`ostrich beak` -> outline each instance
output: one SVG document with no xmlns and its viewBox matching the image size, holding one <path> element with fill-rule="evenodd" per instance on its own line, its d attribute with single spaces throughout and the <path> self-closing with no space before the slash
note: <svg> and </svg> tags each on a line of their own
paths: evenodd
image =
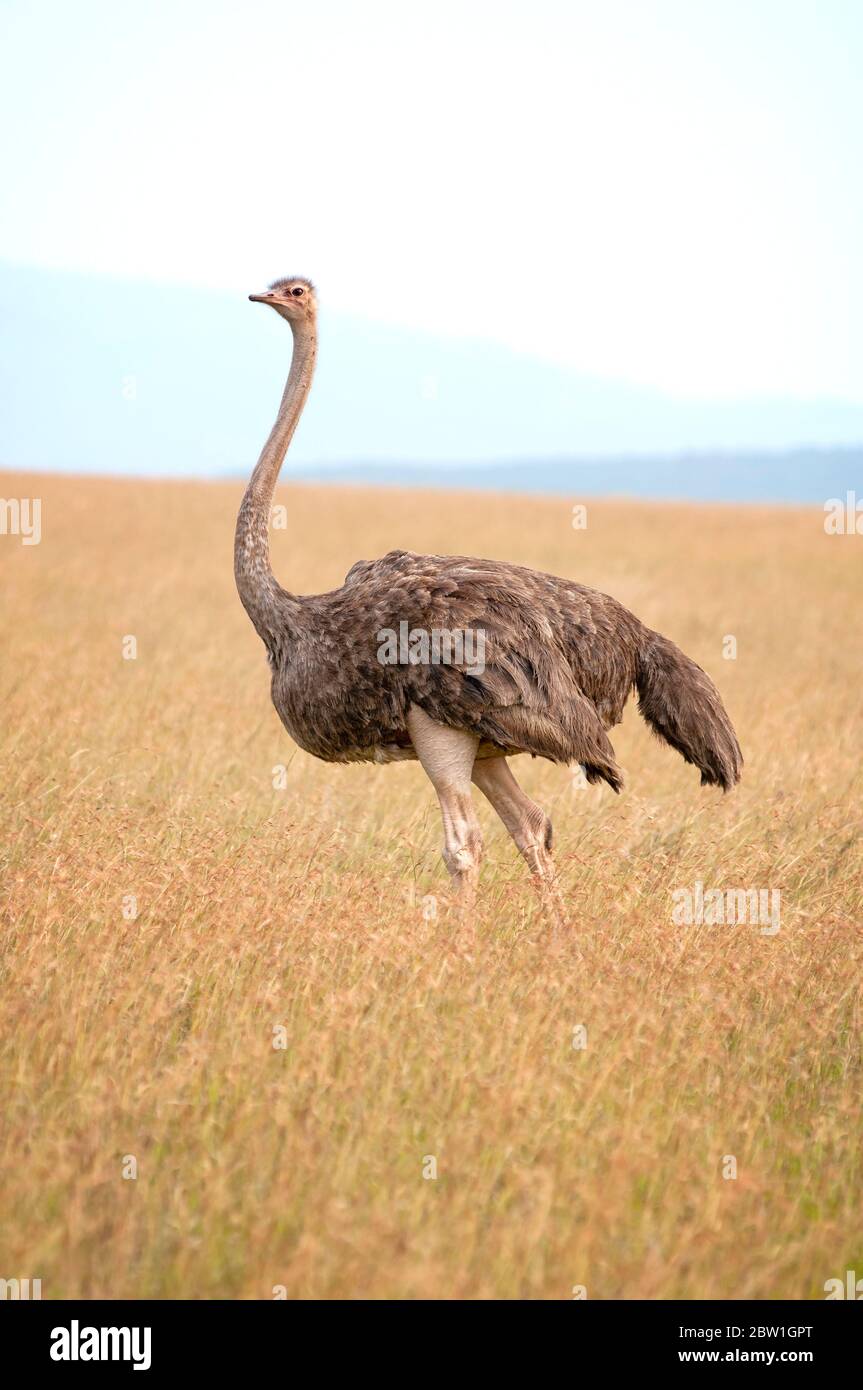
<svg viewBox="0 0 863 1390">
<path fill-rule="evenodd" d="M 265 292 L 262 294 L 250 294 L 248 297 L 250 301 L 266 303 L 273 303 L 273 297 L 269 292 Z"/>
</svg>

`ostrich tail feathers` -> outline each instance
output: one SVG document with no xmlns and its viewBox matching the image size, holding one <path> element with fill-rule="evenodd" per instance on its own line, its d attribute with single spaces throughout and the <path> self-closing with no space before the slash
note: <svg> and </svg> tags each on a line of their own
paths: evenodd
<svg viewBox="0 0 863 1390">
<path fill-rule="evenodd" d="M 743 764 L 742 753 L 733 727 L 717 690 L 710 677 L 672 642 L 659 634 L 650 632 L 639 655 L 636 678 L 640 712 L 656 734 L 701 771 L 701 785 L 718 785 L 726 792 L 739 782 Z"/>
</svg>

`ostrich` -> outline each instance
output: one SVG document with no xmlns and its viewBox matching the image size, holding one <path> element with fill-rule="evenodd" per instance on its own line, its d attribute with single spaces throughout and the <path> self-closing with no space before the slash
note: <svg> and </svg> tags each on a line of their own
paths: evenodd
<svg viewBox="0 0 863 1390">
<path fill-rule="evenodd" d="M 280 586 L 270 569 L 268 525 L 276 481 L 311 387 L 317 348 L 317 300 L 310 280 L 292 276 L 249 298 L 273 307 L 291 326 L 294 351 L 278 414 L 243 497 L 235 533 L 235 575 L 239 596 L 266 648 L 272 676 L 272 700 L 283 723 L 300 748 L 330 762 L 419 760 L 439 800 L 444 832 L 443 857 L 462 908 L 474 902 L 483 842 L 470 791 L 473 782 L 490 802 L 525 860 L 545 906 L 560 920 L 561 905 L 554 879 L 551 820 L 518 785 L 507 759 L 520 752 L 582 767 L 589 783 L 604 781 L 619 792 L 623 778 L 606 731 L 619 724 L 628 695 L 636 688 L 640 712 L 654 731 L 700 770 L 702 782 L 728 790 L 741 778 L 742 758 L 736 735 L 712 680 L 671 641 L 646 626 L 615 599 L 578 583 L 505 562 L 393 550 L 379 560 L 355 562 L 341 587 L 320 595 L 294 595 Z M 381 633 L 407 630 L 411 633 L 482 633 L 483 662 L 429 661 L 413 643 L 405 663 L 387 664 L 381 658 Z"/>
</svg>

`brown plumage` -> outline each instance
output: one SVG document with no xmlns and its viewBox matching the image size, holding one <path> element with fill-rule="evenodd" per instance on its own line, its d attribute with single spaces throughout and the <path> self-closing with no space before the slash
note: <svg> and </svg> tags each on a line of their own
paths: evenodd
<svg viewBox="0 0 863 1390">
<path fill-rule="evenodd" d="M 444 860 L 469 899 L 478 873 L 480 838 L 470 799 L 470 780 L 480 786 L 510 830 L 553 910 L 559 911 L 550 856 L 551 826 L 543 812 L 520 790 L 504 758 L 523 751 L 561 763 L 581 763 L 590 782 L 604 780 L 617 792 L 623 781 L 606 731 L 619 723 L 630 692 L 637 689 L 640 711 L 656 733 L 700 770 L 702 783 L 729 789 L 739 780 L 743 759 L 732 727 L 712 680 L 668 639 L 647 628 L 615 599 L 579 584 L 504 562 L 394 550 L 379 560 L 356 562 L 340 588 L 321 595 L 295 596 L 276 582 L 269 563 L 268 522 L 277 476 L 310 388 L 316 355 L 316 298 L 311 282 L 297 277 L 276 281 L 265 294 L 249 297 L 272 305 L 292 326 L 295 350 L 279 413 L 237 515 L 235 573 L 240 597 L 268 650 L 275 708 L 296 743 L 326 761 L 420 759 L 441 800 L 445 834 Z M 402 643 L 401 661 L 385 665 L 380 656 L 385 634 L 437 633 L 482 634 L 482 659 L 430 660 L 418 645 L 414 662 Z"/>
</svg>

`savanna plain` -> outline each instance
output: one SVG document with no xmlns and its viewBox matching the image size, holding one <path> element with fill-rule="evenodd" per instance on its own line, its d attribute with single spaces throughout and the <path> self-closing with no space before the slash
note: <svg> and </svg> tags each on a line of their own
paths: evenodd
<svg viewBox="0 0 863 1390">
<path fill-rule="evenodd" d="M 435 794 L 416 765 L 330 767 L 297 751 L 272 710 L 265 653 L 233 589 L 231 536 L 242 483 L 165 483 L 3 475 L 3 496 L 42 498 L 42 544 L 0 535 L 2 651 L 2 966 L 0 970 L 0 1277 L 42 1278 L 42 1297 L 287 1298 L 573 1298 L 824 1298 L 824 1281 L 863 1269 L 861 1134 L 861 690 L 859 616 L 863 599 L 863 538 L 826 535 L 822 510 L 588 501 L 587 529 L 572 529 L 572 500 L 285 485 L 286 529 L 272 531 L 274 569 L 285 586 L 308 593 L 338 586 L 352 562 L 399 547 L 505 558 L 577 579 L 613 594 L 707 668 L 719 685 L 747 759 L 742 786 L 724 798 L 648 732 L 632 704 L 612 738 L 628 781 L 620 798 L 540 760 L 516 759 L 515 772 L 552 817 L 568 927 L 555 935 L 539 911 L 523 862 L 477 792 L 487 847 L 476 913 L 461 921 L 449 903 Z M 704 887 L 780 890 L 781 929 L 674 923 L 674 890 Z"/>
</svg>

